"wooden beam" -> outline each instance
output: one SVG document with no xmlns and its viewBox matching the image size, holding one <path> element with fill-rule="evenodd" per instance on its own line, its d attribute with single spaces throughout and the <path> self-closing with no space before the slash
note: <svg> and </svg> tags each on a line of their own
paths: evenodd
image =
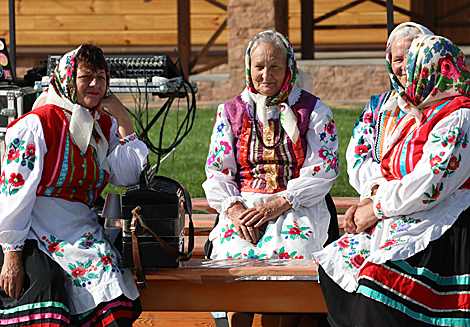
<svg viewBox="0 0 470 327">
<path fill-rule="evenodd" d="M 390 35 L 394 28 L 394 17 L 393 4 L 393 0 L 386 0 L 387 18 L 387 28 L 388 36 Z"/>
<path fill-rule="evenodd" d="M 190 63 L 189 67 L 190 71 L 197 63 L 206 53 L 210 47 L 214 44 L 215 41 L 220 35 L 223 32 L 227 25 L 227 17 L 218 28 L 207 43 L 204 46 L 194 59 Z"/>
<path fill-rule="evenodd" d="M 397 6 L 393 5 L 393 11 L 395 11 L 403 14 L 409 16 L 411 19 L 420 20 L 424 18 L 420 15 L 402 8 Z M 382 6 L 387 7 L 387 3 L 385 1 L 381 0 L 368 0 L 374 3 L 378 4 Z M 430 1 L 424 0 L 427 3 L 423 6 L 428 7 L 432 5 L 430 4 L 434 4 L 435 1 L 434 0 Z"/>
<path fill-rule="evenodd" d="M 182 70 L 181 74 L 187 78 L 189 77 L 190 69 L 191 40 L 190 37 L 190 0 L 178 0 L 178 5 L 177 9 L 178 13 L 178 53 Z"/>
<path fill-rule="evenodd" d="M 337 14 L 360 4 L 366 1 L 367 0 L 356 0 L 346 5 L 336 9 L 322 16 L 317 18 L 314 20 L 314 24 L 316 24 Z"/>
<path fill-rule="evenodd" d="M 470 8 L 470 1 L 469 3 L 462 5 L 441 15 L 437 17 L 437 22 L 440 23 L 445 19 L 461 12 Z"/>
<path fill-rule="evenodd" d="M 301 0 L 301 49 L 302 59 L 314 59 L 314 29 L 315 27 L 313 17 L 314 4 L 314 0 Z"/>
<path fill-rule="evenodd" d="M 223 9 L 223 10 L 227 11 L 227 6 L 215 0 L 205 0 L 205 1 L 214 5 L 219 8 Z"/>
</svg>

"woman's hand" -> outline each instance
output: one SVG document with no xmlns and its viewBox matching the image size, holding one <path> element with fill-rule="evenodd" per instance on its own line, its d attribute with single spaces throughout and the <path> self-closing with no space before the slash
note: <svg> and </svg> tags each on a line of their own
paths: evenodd
<svg viewBox="0 0 470 327">
<path fill-rule="evenodd" d="M 239 236 L 247 241 L 251 243 L 257 243 L 259 239 L 259 228 L 255 228 L 250 226 L 246 226 L 241 222 L 240 217 L 246 210 L 240 202 L 235 202 L 228 208 L 226 212 L 228 216 L 233 223 L 236 231 Z"/>
<path fill-rule="evenodd" d="M 24 269 L 22 261 L 22 251 L 13 251 L 9 252 L 4 252 L 4 260 L 0 275 L 0 287 L 5 291 L 7 295 L 13 298 L 19 298 L 21 294 L 22 289 L 24 280 Z"/>
<path fill-rule="evenodd" d="M 374 212 L 373 206 L 374 202 L 371 199 L 367 198 L 362 201 L 358 205 L 354 215 L 354 222 L 357 227 L 355 232 L 359 233 L 376 224 L 379 220 Z"/>
<path fill-rule="evenodd" d="M 366 198 L 357 205 L 352 206 L 346 211 L 344 219 L 343 226 L 345 232 L 355 234 L 359 233 L 376 224 L 379 220 L 376 216 L 373 209 L 373 202 L 370 198 Z"/>
<path fill-rule="evenodd" d="M 256 228 L 260 228 L 264 224 L 270 220 L 274 219 L 278 217 L 287 210 L 291 209 L 292 205 L 283 197 L 279 197 L 275 199 L 265 203 L 260 204 L 243 212 L 240 217 L 242 224 L 246 226 L 252 226 Z"/>
<path fill-rule="evenodd" d="M 118 134 L 121 139 L 135 132 L 130 116 L 126 109 L 120 100 L 114 95 L 109 95 L 104 98 L 98 105 L 97 110 L 100 115 L 104 115 L 106 110 L 117 120 L 118 126 Z"/>
<path fill-rule="evenodd" d="M 344 231 L 347 233 L 356 234 L 357 227 L 354 221 L 354 215 L 358 207 L 358 205 L 354 205 L 350 207 L 349 207 L 344 216 L 343 227 Z"/>
</svg>

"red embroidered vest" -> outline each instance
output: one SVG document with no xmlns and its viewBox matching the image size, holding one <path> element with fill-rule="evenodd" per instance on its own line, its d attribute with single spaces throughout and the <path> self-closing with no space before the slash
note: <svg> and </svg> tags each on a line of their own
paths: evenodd
<svg viewBox="0 0 470 327">
<path fill-rule="evenodd" d="M 47 152 L 44 158 L 44 164 L 42 176 L 36 192 L 37 196 L 46 196 L 55 197 L 75 202 L 81 202 L 91 207 L 105 186 L 109 174 L 100 167 L 94 147 L 89 146 L 86 153 L 82 153 L 79 148 L 72 140 L 69 131 L 69 123 L 65 115 L 60 107 L 53 105 L 45 105 L 30 112 L 11 123 L 8 127 L 12 126 L 26 115 L 33 114 L 37 115 L 40 119 L 44 133 L 45 141 L 47 148 Z M 102 115 L 98 121 L 101 129 L 108 143 L 110 139 L 111 118 L 107 115 Z"/>
</svg>

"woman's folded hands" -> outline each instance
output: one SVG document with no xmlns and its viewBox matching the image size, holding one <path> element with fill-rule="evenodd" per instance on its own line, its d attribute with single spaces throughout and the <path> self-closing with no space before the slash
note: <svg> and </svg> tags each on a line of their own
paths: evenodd
<svg viewBox="0 0 470 327">
<path fill-rule="evenodd" d="M 257 243 L 259 239 L 259 233 L 261 227 L 262 229 L 268 221 L 278 217 L 283 213 L 291 208 L 291 204 L 283 197 L 279 197 L 266 203 L 262 203 L 250 209 L 245 209 L 241 203 L 237 202 L 228 208 L 226 212 L 233 223 L 236 231 L 240 237 L 251 243 Z"/>
</svg>

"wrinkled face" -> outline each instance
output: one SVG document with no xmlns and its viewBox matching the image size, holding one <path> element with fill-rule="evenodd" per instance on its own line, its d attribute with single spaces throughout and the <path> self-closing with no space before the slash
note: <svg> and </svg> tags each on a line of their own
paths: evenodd
<svg viewBox="0 0 470 327">
<path fill-rule="evenodd" d="M 399 37 L 392 43 L 391 54 L 391 62 L 392 70 L 402 86 L 404 87 L 406 83 L 406 64 L 405 51 L 408 46 L 412 43 L 412 40 L 403 38 L 404 37 Z"/>
<path fill-rule="evenodd" d="M 92 70 L 87 68 L 80 64 L 77 71 L 76 80 L 76 94 L 77 98 L 76 102 L 82 106 L 89 109 L 96 107 L 104 96 L 106 91 L 106 74 L 105 70 L 101 69 Z"/>
<path fill-rule="evenodd" d="M 261 94 L 267 96 L 275 96 L 281 89 L 285 79 L 286 78 L 287 66 L 286 60 L 281 49 L 280 49 L 273 44 L 264 42 L 259 44 L 251 54 L 251 67 L 250 67 L 252 78 L 254 88 Z"/>
</svg>

